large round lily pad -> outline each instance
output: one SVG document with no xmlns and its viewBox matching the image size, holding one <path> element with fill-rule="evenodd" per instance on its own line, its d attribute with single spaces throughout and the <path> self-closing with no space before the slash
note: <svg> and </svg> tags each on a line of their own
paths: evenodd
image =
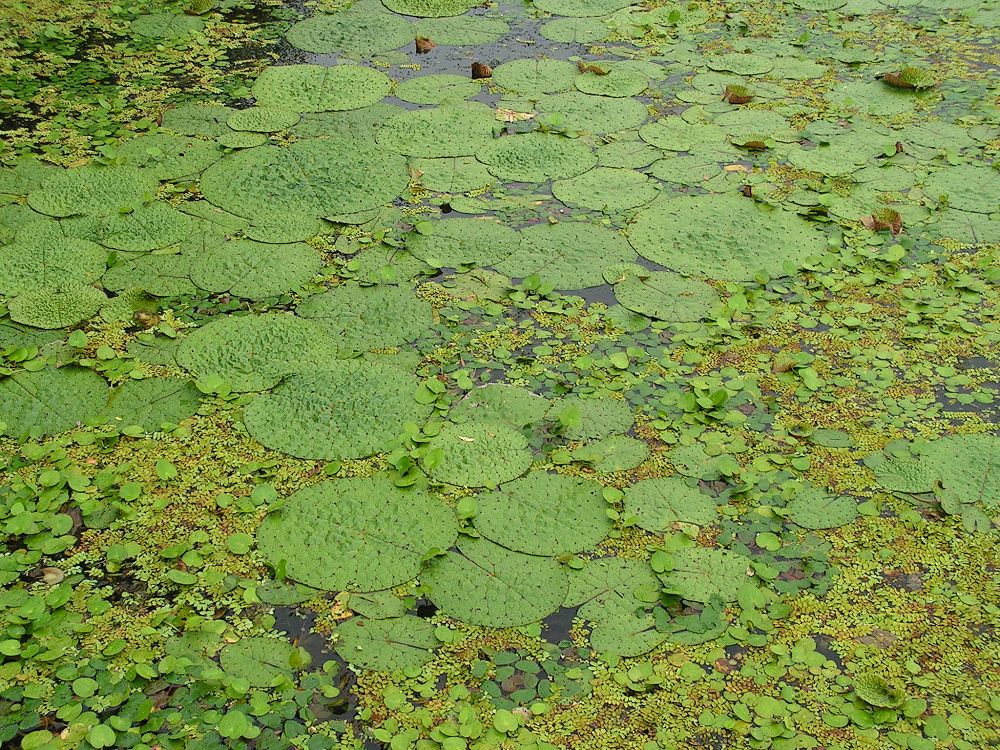
<svg viewBox="0 0 1000 750">
<path fill-rule="evenodd" d="M 450 100 L 463 100 L 473 96 L 480 92 L 482 88 L 482 82 L 467 77 L 454 74 L 437 74 L 416 77 L 403 82 L 397 85 L 394 94 L 398 99 L 415 104 L 438 104 Z"/>
<path fill-rule="evenodd" d="M 658 199 L 639 212 L 629 229 L 629 241 L 640 255 L 680 273 L 729 280 L 751 279 L 760 269 L 772 276 L 784 275 L 786 263 L 795 266 L 810 256 L 822 253 L 827 247 L 826 237 L 820 230 L 798 215 L 779 209 L 764 208 L 745 198 L 727 194 L 667 197 Z"/>
<path fill-rule="evenodd" d="M 789 518 L 798 526 L 809 529 L 827 529 L 839 527 L 853 521 L 858 515 L 857 503 L 850 497 L 835 494 L 815 485 L 803 484 L 797 488 L 795 496 L 786 506 Z"/>
<path fill-rule="evenodd" d="M 182 341 L 177 354 L 178 363 L 199 378 L 218 378 L 235 391 L 257 391 L 272 388 L 285 376 L 315 366 L 317 361 L 331 356 L 336 350 L 336 342 L 316 323 L 285 314 L 265 314 L 227 317 L 214 320 L 191 333 Z"/>
<path fill-rule="evenodd" d="M 266 446 L 299 458 L 322 459 L 351 459 L 368 457 L 383 449 L 387 442 L 401 434 L 406 422 L 421 423 L 431 414 L 432 406 L 417 403 L 414 397 L 418 382 L 411 374 L 388 362 L 355 359 L 327 363 L 320 369 L 291 376 L 269 393 L 262 394 L 246 407 L 243 420 L 251 435 Z"/>
<path fill-rule="evenodd" d="M 554 181 L 552 185 L 553 195 L 567 205 L 594 209 L 610 213 L 637 208 L 650 202 L 661 193 L 657 184 L 646 175 L 631 169 L 596 167 L 576 177 Z"/>
<path fill-rule="evenodd" d="M 567 91 L 572 88 L 579 72 L 573 64 L 566 61 L 550 59 L 520 59 L 504 63 L 493 70 L 492 81 L 497 85 L 530 98 L 537 98 L 545 94 Z"/>
<path fill-rule="evenodd" d="M 70 283 L 59 287 L 49 288 L 38 287 L 22 293 L 8 303 L 8 312 L 10 318 L 16 322 L 37 328 L 48 329 L 64 328 L 93 317 L 107 300 L 105 293 L 94 287 L 78 283 Z"/>
<path fill-rule="evenodd" d="M 76 215 L 106 215 L 118 213 L 120 209 L 137 207 L 151 199 L 158 185 L 158 179 L 147 170 L 129 166 L 106 166 L 89 165 L 81 167 L 52 172 L 44 180 L 41 186 L 28 194 L 27 203 L 37 212 L 56 217 L 66 217 Z"/>
<path fill-rule="evenodd" d="M 106 272 L 108 252 L 93 242 L 65 236 L 56 223 L 47 221 L 31 225 L 28 231 L 20 230 L 13 243 L 3 247 L 0 265 L 0 294 L 11 296 L 36 288 L 50 288 L 73 284 L 88 284 L 96 281 Z"/>
<path fill-rule="evenodd" d="M 557 555 L 576 552 L 596 546 L 610 530 L 611 524 L 606 512 L 607 506 L 602 495 L 602 486 L 595 481 L 541 472 L 532 472 L 505 485 L 493 492 L 477 497 L 478 508 L 475 520 L 476 529 L 485 537 L 510 549 L 536 555 Z"/>
<path fill-rule="evenodd" d="M 412 41 L 414 34 L 412 23 L 391 13 L 356 10 L 331 14 L 318 14 L 294 24 L 285 34 L 288 41 L 297 48 L 316 53 L 336 53 L 365 57 L 397 49 Z"/>
<path fill-rule="evenodd" d="M 287 147 L 265 146 L 232 154 L 206 170 L 201 181 L 202 194 L 212 203 L 237 215 L 253 218 L 270 217 L 277 218 L 287 213 L 308 214 L 319 217 L 358 212 L 379 207 L 390 202 L 404 190 L 408 182 L 405 162 L 402 157 L 362 143 L 311 139 L 299 141 Z"/>
<path fill-rule="evenodd" d="M 336 637 L 335 648 L 344 660 L 361 668 L 382 671 L 392 671 L 422 666 L 434 658 L 433 652 L 438 643 L 435 633 L 435 625 L 425 619 L 409 615 L 398 617 L 374 619 L 354 617 L 336 626 L 335 633 Z"/>
<path fill-rule="evenodd" d="M 474 154 L 491 141 L 495 120 L 492 109 L 478 102 L 461 102 L 435 108 L 405 111 L 391 117 L 386 121 L 377 134 L 377 141 L 380 146 L 409 156 L 430 157 L 464 156 Z"/>
<path fill-rule="evenodd" d="M 94 239 L 107 247 L 126 252 L 147 252 L 179 243 L 191 235 L 195 230 L 197 224 L 195 219 L 165 203 L 156 202 L 125 213 L 108 215 L 99 220 L 94 232 Z"/>
<path fill-rule="evenodd" d="M 191 263 L 190 277 L 199 288 L 216 293 L 228 292 L 234 296 L 250 299 L 260 299 L 288 292 L 309 281 L 322 265 L 322 258 L 319 253 L 304 243 L 273 244 L 244 240 L 230 240 L 216 245 L 207 252 L 194 258 Z"/>
<path fill-rule="evenodd" d="M 596 165 L 596 157 L 587 145 L 581 141 L 557 135 L 537 132 L 531 132 L 498 139 L 476 152 L 476 157 L 488 166 L 491 173 L 503 180 L 538 183 L 553 179 L 561 179 L 574 177 L 585 172 Z"/>
<path fill-rule="evenodd" d="M 703 319 L 719 302 L 719 294 L 703 281 L 684 277 L 673 272 L 650 272 L 643 274 L 630 274 L 614 286 L 615 297 L 623 307 L 651 318 L 673 322 L 689 322 Z"/>
<path fill-rule="evenodd" d="M 557 609 L 565 598 L 568 585 L 565 571 L 554 559 L 515 552 L 487 540 L 462 539 L 457 549 L 431 562 L 421 579 L 430 591 L 429 596 L 444 613 L 468 624 L 495 627 L 509 627 L 523 625 L 538 621 Z"/>
<path fill-rule="evenodd" d="M 253 92 L 257 105 L 295 111 L 301 113 L 359 109 L 376 103 L 388 94 L 391 88 L 391 81 L 384 73 L 370 68 L 354 65 L 341 65 L 330 67 L 308 64 L 266 67 L 254 84 Z"/>
<path fill-rule="evenodd" d="M 553 403 L 546 417 L 561 424 L 563 434 L 572 440 L 600 439 L 612 434 L 626 432 L 634 424 L 634 417 L 628 404 L 623 400 L 608 398 L 573 396 L 566 396 Z"/>
<path fill-rule="evenodd" d="M 520 233 L 492 219 L 459 218 L 442 220 L 432 223 L 426 234 L 414 234 L 408 244 L 409 251 L 415 256 L 438 267 L 458 268 L 466 265 L 489 266 L 497 264 L 518 250 L 521 242 Z"/>
<path fill-rule="evenodd" d="M 625 516 L 636 516 L 638 526 L 651 532 L 657 533 L 669 530 L 677 523 L 688 523 L 706 526 L 716 518 L 716 505 L 713 499 L 678 477 L 668 477 L 643 480 L 625 490 Z"/>
<path fill-rule="evenodd" d="M 498 270 L 510 276 L 521 278 L 537 273 L 543 281 L 551 282 L 559 289 L 580 289 L 605 284 L 602 272 L 609 265 L 632 262 L 636 257 L 626 241 L 619 233 L 598 225 L 581 222 L 562 222 L 555 224 L 541 224 L 522 231 L 522 242 L 514 253 L 496 265 Z"/>
<path fill-rule="evenodd" d="M 290 679 L 293 674 L 292 660 L 296 648 L 287 641 L 269 637 L 248 637 L 227 645 L 221 651 L 219 655 L 221 667 L 231 679 L 245 679 L 252 687 L 269 687 L 281 678 Z"/>
<path fill-rule="evenodd" d="M 377 287 L 363 287 L 351 284 L 337 287 L 321 294 L 308 297 L 295 309 L 298 315 L 315 321 L 323 326 L 337 339 L 339 347 L 346 351 L 362 352 L 377 349 L 394 347 L 417 338 L 428 330 L 433 322 L 431 305 L 415 296 L 411 287 L 384 285 Z"/>
<path fill-rule="evenodd" d="M 534 6 L 539 9 L 557 15 L 571 17 L 581 17 L 604 16 L 638 3 L 638 0 L 533 0 Z"/>
<path fill-rule="evenodd" d="M 451 547 L 457 536 L 457 524 L 454 515 L 444 504 L 418 489 L 399 489 L 387 478 L 379 476 L 371 478 L 350 478 L 313 485 L 290 495 L 280 509 L 264 518 L 257 535 L 258 549 L 276 567 L 284 561 L 286 575 L 293 580 L 324 590 L 377 591 L 405 582 L 417 576 L 426 553 Z"/>
<path fill-rule="evenodd" d="M 471 420 L 500 420 L 517 427 L 541 422 L 551 403 L 547 399 L 527 389 L 507 384 L 498 383 L 470 390 L 453 408 L 449 416 L 456 422 L 464 418 Z"/>
<path fill-rule="evenodd" d="M 994 213 L 1000 211 L 1000 172 L 995 166 L 970 164 L 965 164 L 954 167 L 945 168 L 930 175 L 925 182 L 924 191 L 930 198 L 937 200 L 942 196 L 946 196 L 947 205 L 952 208 L 984 214 Z"/>
<path fill-rule="evenodd" d="M 503 422 L 479 420 L 459 424 L 445 423 L 438 434 L 428 442 L 430 449 L 421 463 L 430 477 L 438 482 L 468 487 L 493 487 L 516 478 L 526 472 L 532 463 L 532 454 L 528 447 L 528 441 L 520 432 Z"/>
<path fill-rule="evenodd" d="M 541 120 L 558 122 L 559 127 L 569 130 L 598 134 L 611 133 L 637 127 L 645 121 L 648 115 L 647 107 L 640 101 L 627 98 L 616 99 L 574 91 L 542 97 L 537 104 Z"/>
<path fill-rule="evenodd" d="M 36 371 L 22 371 L 0 381 L 0 420 L 5 426 L 5 433 L 18 437 L 34 432 L 44 435 L 53 435 L 70 429 L 87 419 L 99 416 L 105 408 L 109 389 L 105 380 L 91 370 L 77 367 L 65 367 L 57 369 L 51 367 Z"/>
<path fill-rule="evenodd" d="M 397 13 L 410 16 L 434 18 L 438 17 L 462 15 L 478 3 L 478 0 L 382 0 L 383 4 L 389 9 Z"/>
<path fill-rule="evenodd" d="M 428 190 L 447 193 L 460 193 L 491 185 L 497 181 L 484 164 L 471 156 L 460 157 L 430 158 L 415 159 L 411 161 L 411 170 L 419 174 L 420 183 Z"/>
</svg>

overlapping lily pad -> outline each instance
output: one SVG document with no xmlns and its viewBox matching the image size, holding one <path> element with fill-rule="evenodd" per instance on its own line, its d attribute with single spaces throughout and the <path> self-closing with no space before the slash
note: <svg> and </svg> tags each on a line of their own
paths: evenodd
<svg viewBox="0 0 1000 750">
<path fill-rule="evenodd" d="M 327 362 L 320 368 L 289 376 L 271 392 L 260 395 L 245 408 L 244 423 L 252 436 L 268 447 L 299 458 L 324 459 L 364 458 L 383 450 L 388 442 L 402 433 L 405 423 L 422 423 L 430 413 L 432 406 L 418 403 L 414 398 L 418 382 L 412 375 L 388 361 L 375 363 L 362 359 Z"/>
<path fill-rule="evenodd" d="M 462 15 L 476 4 L 476 0 L 381 0 L 387 8 L 400 14 L 419 17 L 437 17 Z"/>
<path fill-rule="evenodd" d="M 522 231 L 522 242 L 515 252 L 496 265 L 498 270 L 510 276 L 521 278 L 536 274 L 560 289 L 579 289 L 602 285 L 604 281 L 602 271 L 609 265 L 631 262 L 636 258 L 625 239 L 618 233 L 603 227 L 582 222 L 563 222 L 534 226 Z"/>
<path fill-rule="evenodd" d="M 433 658 L 433 651 L 438 644 L 435 634 L 435 626 L 426 620 L 410 615 L 375 620 L 355 617 L 338 625 L 335 630 L 337 651 L 344 660 L 361 668 L 382 671 L 391 671 L 422 666 Z"/>
<path fill-rule="evenodd" d="M 148 171 L 129 166 L 87 166 L 53 172 L 42 182 L 41 186 L 28 194 L 28 204 L 37 212 L 55 217 L 67 217 L 77 215 L 108 215 L 135 208 L 152 199 L 158 184 L 158 179 Z"/>
<path fill-rule="evenodd" d="M 650 272 L 642 274 L 629 274 L 614 287 L 615 297 L 622 306 L 649 317 L 672 322 L 688 322 L 703 319 L 720 301 L 718 293 L 703 281 L 687 278 L 672 272 Z"/>
<path fill-rule="evenodd" d="M 461 100 L 469 98 L 478 93 L 482 87 L 480 82 L 467 77 L 454 74 L 437 74 L 416 77 L 403 82 L 397 85 L 394 94 L 399 99 L 416 104 L 438 104 L 450 100 Z"/>
<path fill-rule="evenodd" d="M 430 304 L 418 298 L 409 287 L 386 285 L 375 288 L 367 288 L 352 284 L 337 287 L 318 295 L 308 297 L 296 308 L 296 314 L 321 324 L 336 339 L 342 350 L 359 352 L 392 347 L 411 341 L 427 331 L 433 322 Z"/>
<path fill-rule="evenodd" d="M 168 377 L 164 378 L 149 378 L 129 381 L 112 391 L 108 405 L 109 419 L 115 424 L 125 426 L 138 425 L 147 431 L 156 431 L 166 424 L 175 424 L 191 416 L 197 411 L 201 394 L 191 381 L 185 378 Z"/>
<path fill-rule="evenodd" d="M 497 420 L 506 422 L 517 427 L 541 422 L 551 403 L 545 398 L 526 389 L 506 384 L 491 384 L 470 391 L 457 403 L 450 413 L 450 417 L 457 422 L 462 419 L 477 420 Z"/>
<path fill-rule="evenodd" d="M 536 555 L 556 555 L 575 552 L 595 546 L 601 541 L 611 528 L 600 483 L 589 480 L 539 472 L 532 472 L 503 486 L 494 492 L 478 495 L 475 528 L 485 537 L 509 549 Z"/>
<path fill-rule="evenodd" d="M 457 537 L 457 526 L 454 516 L 444 504 L 418 489 L 401 490 L 385 477 L 347 479 L 313 485 L 290 495 L 280 509 L 265 518 L 257 535 L 258 548 L 273 565 L 283 564 L 288 577 L 319 589 L 329 590 L 378 591 L 409 580 L 419 572 L 424 556 L 433 550 L 443 550 L 451 547 Z"/>
<path fill-rule="evenodd" d="M 512 551 L 485 539 L 464 538 L 457 549 L 432 561 L 421 580 L 430 590 L 429 596 L 444 613 L 468 624 L 496 627 L 511 627 L 536 622 L 557 609 L 566 597 L 568 586 L 566 574 L 561 565 L 553 559 Z"/>
<path fill-rule="evenodd" d="M 651 532 L 658 533 L 670 530 L 677 523 L 689 523 L 703 526 L 711 523 L 716 518 L 716 504 L 711 498 L 679 477 L 666 477 L 643 480 L 625 490 L 625 511 L 627 516 L 635 516 L 637 525 Z"/>
<path fill-rule="evenodd" d="M 405 111 L 388 119 L 378 132 L 377 139 L 379 145 L 401 154 L 423 157 L 450 157 L 472 155 L 491 141 L 495 120 L 493 111 L 485 105 L 474 102 L 464 102 L 459 104 L 447 104 L 437 108 Z"/>
<path fill-rule="evenodd" d="M 523 59 L 507 62 L 495 68 L 492 77 L 494 83 L 504 88 L 530 98 L 537 98 L 545 94 L 567 91 L 572 88 L 579 72 L 572 63 L 560 60 L 542 58 L 540 59 Z"/>
<path fill-rule="evenodd" d="M 532 454 L 528 447 L 528 441 L 519 431 L 504 422 L 481 419 L 460 424 L 445 423 L 438 434 L 428 442 L 430 450 L 421 463 L 430 478 L 438 482 L 468 487 L 492 487 L 517 478 L 526 472 L 532 463 Z"/>
<path fill-rule="evenodd" d="M 659 195 L 660 191 L 654 182 L 643 173 L 628 169 L 601 167 L 597 167 L 576 177 L 554 182 L 552 186 L 553 195 L 568 205 L 595 209 L 607 212 L 621 211 L 636 208 L 650 202 Z"/>
<path fill-rule="evenodd" d="M 697 196 L 665 197 L 658 199 L 640 212 L 629 229 L 629 242 L 644 257 L 680 273 L 724 279 L 749 279 L 761 270 L 773 276 L 784 275 L 786 266 L 793 267 L 813 255 L 820 255 L 828 245 L 823 232 L 798 215 L 779 209 L 760 207 L 745 198 L 727 194 Z"/>
<path fill-rule="evenodd" d="M 748 580 L 749 560 L 744 556 L 724 550 L 694 546 L 672 553 L 672 570 L 660 575 L 666 590 L 692 601 L 707 603 L 715 599 L 727 602 L 735 600 L 740 587 Z"/>
<path fill-rule="evenodd" d="M 55 329 L 69 327 L 94 316 L 106 301 L 106 295 L 100 289 L 80 283 L 68 283 L 61 286 L 48 288 L 39 287 L 23 292 L 8 303 L 8 313 L 15 322 L 42 329 Z"/>
</svg>

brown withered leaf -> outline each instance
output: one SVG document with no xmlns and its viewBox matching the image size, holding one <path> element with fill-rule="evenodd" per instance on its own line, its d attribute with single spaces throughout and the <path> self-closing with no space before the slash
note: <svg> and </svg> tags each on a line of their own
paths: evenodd
<svg viewBox="0 0 1000 750">
<path fill-rule="evenodd" d="M 577 61 L 576 65 L 581 73 L 591 72 L 592 73 L 599 76 L 605 76 L 609 74 L 609 71 L 600 67 L 595 64 L 587 64 L 582 61 Z"/>
<path fill-rule="evenodd" d="M 535 116 L 535 113 L 531 112 L 519 112 L 515 110 L 507 109 L 499 106 L 496 111 L 496 119 L 500 121 L 510 123 L 529 120 Z"/>
<path fill-rule="evenodd" d="M 893 236 L 897 235 L 901 232 L 903 227 L 901 215 L 896 211 L 892 209 L 885 208 L 874 211 L 872 215 L 862 217 L 861 221 L 864 226 L 870 230 L 875 231 L 889 230 Z"/>
<path fill-rule="evenodd" d="M 472 79 L 479 79 L 490 78 L 493 72 L 491 67 L 485 64 L 478 62 L 473 62 L 471 66 L 471 75 Z"/>
<path fill-rule="evenodd" d="M 426 37 L 415 37 L 415 50 L 417 54 L 426 54 L 436 47 L 436 44 L 430 39 Z"/>
<path fill-rule="evenodd" d="M 752 100 L 753 96 L 751 92 L 743 86 L 735 85 L 727 85 L 724 92 L 722 99 L 728 103 L 735 105 L 741 105 L 747 103 Z"/>
</svg>

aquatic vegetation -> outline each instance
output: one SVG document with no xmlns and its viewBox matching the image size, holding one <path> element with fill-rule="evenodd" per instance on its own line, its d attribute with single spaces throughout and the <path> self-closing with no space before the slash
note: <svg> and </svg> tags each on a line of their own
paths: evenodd
<svg viewBox="0 0 1000 750">
<path fill-rule="evenodd" d="M 277 2 L 0 3 L 0 241 L 0 744 L 16 748 L 390 748 L 394 750 L 665 750 L 683 747 L 976 750 L 1000 743 L 996 584 L 1000 446 L 996 431 L 1000 225 L 995 12 L 988 4 L 798 0 L 790 4 L 552 0 L 481 5 L 465 0 L 339 0 L 305 8 Z"/>
</svg>

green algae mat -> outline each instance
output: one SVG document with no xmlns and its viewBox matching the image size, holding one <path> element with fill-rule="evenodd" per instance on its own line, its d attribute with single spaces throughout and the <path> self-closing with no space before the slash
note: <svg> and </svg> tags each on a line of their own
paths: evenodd
<svg viewBox="0 0 1000 750">
<path fill-rule="evenodd" d="M 980 750 L 1000 746 L 1000 433 L 998 427 L 1000 336 L 1000 5 L 990 0 L 691 0 L 325 0 L 315 3 L 236 0 L 0 1 L 0 746 L 14 749 L 263 750 Z"/>
</svg>

